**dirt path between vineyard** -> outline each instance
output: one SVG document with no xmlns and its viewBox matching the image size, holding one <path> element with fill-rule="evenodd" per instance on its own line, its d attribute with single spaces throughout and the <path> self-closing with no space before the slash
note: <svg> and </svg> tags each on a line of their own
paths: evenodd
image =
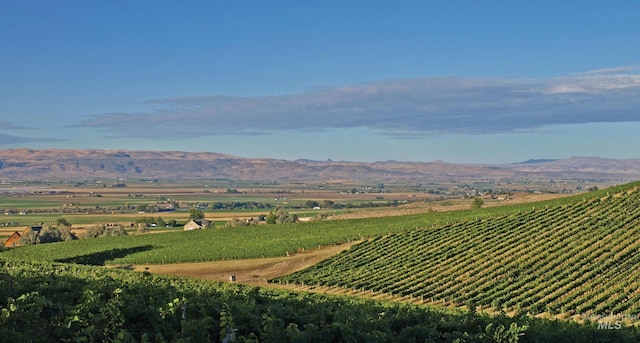
<svg viewBox="0 0 640 343">
<path fill-rule="evenodd" d="M 414 299 L 410 297 L 401 297 L 390 294 L 345 288 L 302 285 L 292 284 L 268 284 L 267 280 L 292 273 L 308 267 L 348 249 L 361 241 L 335 245 L 327 246 L 298 253 L 290 256 L 256 259 L 247 259 L 223 261 L 154 265 L 150 264 L 119 266 L 130 270 L 160 274 L 230 282 L 230 276 L 235 275 L 235 282 L 250 285 L 261 286 L 298 291 L 352 296 L 382 300 L 389 300 L 419 304 L 429 304 L 437 306 L 443 306 L 442 302 L 433 302 L 423 299 Z"/>
<path fill-rule="evenodd" d="M 266 285 L 266 280 L 289 274 L 303 269 L 350 248 L 350 247 L 359 242 L 351 242 L 328 246 L 296 253 L 289 256 L 255 259 L 246 259 L 208 262 L 168 264 L 159 265 L 155 264 L 127 265 L 118 267 L 136 271 L 145 271 L 153 273 L 230 282 L 230 276 L 235 275 L 235 282 L 252 285 Z"/>
<path fill-rule="evenodd" d="M 145 271 L 153 273 L 197 278 L 230 282 L 230 276 L 235 275 L 236 282 L 252 285 L 267 285 L 267 280 L 292 273 L 313 265 L 338 253 L 348 249 L 357 242 L 350 242 L 336 245 L 332 245 L 297 253 L 289 256 L 255 259 L 246 259 L 192 263 L 166 264 L 162 265 L 152 264 L 131 265 L 118 267 L 139 271 Z M 410 213 L 406 210 L 424 214 L 426 207 L 412 209 L 403 208 L 398 209 L 398 213 L 388 211 L 366 211 L 334 216 L 339 219 L 369 217 L 375 217 L 379 215 L 405 215 Z M 546 195 L 529 195 L 515 198 L 512 203 L 545 200 L 552 196 Z M 451 207 L 434 209 L 434 211 L 447 211 L 459 208 L 456 205 Z"/>
</svg>

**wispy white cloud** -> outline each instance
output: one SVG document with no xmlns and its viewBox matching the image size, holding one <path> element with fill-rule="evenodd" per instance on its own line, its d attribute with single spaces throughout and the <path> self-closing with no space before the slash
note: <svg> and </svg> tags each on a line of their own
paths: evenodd
<svg viewBox="0 0 640 343">
<path fill-rule="evenodd" d="M 48 142 L 61 141 L 64 139 L 44 137 L 42 136 L 37 137 L 33 137 L 25 136 L 21 134 L 15 135 L 16 131 L 22 132 L 24 130 L 34 130 L 34 128 L 27 127 L 22 125 L 18 125 L 13 122 L 5 120 L 0 120 L 0 131 L 9 132 L 7 133 L 0 133 L 0 146 L 12 145 L 35 142 Z"/>
<path fill-rule="evenodd" d="M 46 142 L 61 141 L 62 139 L 47 138 L 35 137 L 23 137 L 0 133 L 0 146 L 12 145 L 33 142 Z"/>
<path fill-rule="evenodd" d="M 559 78 L 555 79 L 550 82 L 550 87 L 547 91 L 547 94 L 560 93 L 607 93 L 615 90 L 630 89 L 638 90 L 640 87 L 640 74 L 610 74 L 617 69 L 613 68 L 612 69 L 602 70 L 598 72 L 590 73 L 585 73 L 579 76 Z"/>
<path fill-rule="evenodd" d="M 593 75 L 616 74 L 630 74 L 637 73 L 639 69 L 637 66 L 625 66 L 621 67 L 605 68 L 600 69 L 583 72 L 574 73 L 573 75 Z"/>
<path fill-rule="evenodd" d="M 281 96 L 235 97 L 227 96 L 210 96 L 158 99 L 147 101 L 154 109 L 146 113 L 111 113 L 92 116 L 77 125 L 104 129 L 115 135 L 135 135 L 139 137 L 173 137 L 217 135 L 266 134 L 294 131 L 317 131 L 341 128 L 366 128 L 397 137 L 410 137 L 445 133 L 449 134 L 515 132 L 559 124 L 576 124 L 598 122 L 640 121 L 640 75 L 635 67 L 606 69 L 544 80 L 532 79 L 493 79 L 435 78 L 390 80 L 340 87 L 316 89 L 296 94 Z"/>
<path fill-rule="evenodd" d="M 21 130 L 28 129 L 27 127 L 19 125 L 16 125 L 15 123 L 8 121 L 4 120 L 0 120 L 0 130 Z"/>
</svg>

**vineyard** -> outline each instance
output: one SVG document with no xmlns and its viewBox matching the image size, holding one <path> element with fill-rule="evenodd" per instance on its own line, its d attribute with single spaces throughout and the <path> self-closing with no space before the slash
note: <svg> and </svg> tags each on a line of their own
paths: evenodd
<svg viewBox="0 0 640 343">
<path fill-rule="evenodd" d="M 637 321 L 640 309 L 640 191 L 636 185 L 619 192 L 588 199 L 575 199 L 571 202 L 556 206 L 537 207 L 496 218 L 481 218 L 440 226 L 393 233 L 363 242 L 342 253 L 300 272 L 274 280 L 272 282 L 349 288 L 366 292 L 389 294 L 435 304 L 457 306 L 465 305 L 476 306 L 497 312 L 527 312 L 531 314 L 543 313 L 578 319 L 593 316 L 621 314 L 631 321 Z"/>
<path fill-rule="evenodd" d="M 305 249 L 403 232 L 429 227 L 447 225 L 451 223 L 472 220 L 479 218 L 492 218 L 529 210 L 533 207 L 555 207 L 580 200 L 584 197 L 592 198 L 607 194 L 600 191 L 577 196 L 552 200 L 544 202 L 446 212 L 435 212 L 417 215 L 343 220 L 325 220 L 305 223 L 270 225 L 264 225 L 185 232 L 173 232 L 153 234 L 133 235 L 56 243 L 42 244 L 19 247 L 15 250 L 0 252 L 0 256 L 26 260 L 42 260 L 99 265 L 112 264 L 155 264 L 176 263 L 284 256 Z M 632 187 L 627 185 L 610 189 L 616 190 Z"/>
<path fill-rule="evenodd" d="M 150 274 L 83 265 L 42 262 L 12 261 L 0 259 L 0 341 L 7 342 L 221 342 L 233 335 L 237 342 L 520 342 L 637 342 L 640 334 L 637 329 L 603 330 L 594 324 L 586 325 L 537 319 L 526 316 L 493 316 L 430 308 L 423 306 L 342 296 L 324 295 L 220 283 L 194 279 L 165 277 Z"/>
<path fill-rule="evenodd" d="M 18 247 L 0 253 L 0 341 L 65 342 L 219 342 L 234 334 L 237 342 L 619 342 L 639 342 L 640 327 L 635 326 L 640 310 L 640 253 L 640 184 L 636 183 L 550 201 L 473 210 L 394 217 L 357 219 L 122 236 Z M 348 250 L 305 270 L 271 281 L 319 288 L 348 289 L 350 294 L 364 293 L 377 298 L 398 298 L 431 306 L 336 295 L 321 294 L 166 276 L 90 265 L 208 261 L 283 255 L 287 253 L 356 239 L 364 241 Z M 575 318 L 584 324 L 537 317 Z M 594 321 L 615 314 L 606 327 Z M 624 325 L 618 326 L 618 318 L 623 318 Z"/>
</svg>

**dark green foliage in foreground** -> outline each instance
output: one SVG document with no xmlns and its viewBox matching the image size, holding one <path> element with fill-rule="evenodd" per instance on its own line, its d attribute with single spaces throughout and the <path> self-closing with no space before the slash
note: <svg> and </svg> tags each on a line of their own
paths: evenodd
<svg viewBox="0 0 640 343">
<path fill-rule="evenodd" d="M 10 342 L 220 342 L 232 328 L 238 342 L 507 342 L 523 341 L 558 342 L 635 342 L 640 336 L 636 330 L 598 330 L 592 326 L 534 320 L 527 317 L 511 318 L 447 312 L 412 305 L 345 297 L 311 294 L 219 283 L 183 278 L 172 278 L 128 271 L 78 265 L 6 261 L 0 259 L 0 340 Z"/>
</svg>

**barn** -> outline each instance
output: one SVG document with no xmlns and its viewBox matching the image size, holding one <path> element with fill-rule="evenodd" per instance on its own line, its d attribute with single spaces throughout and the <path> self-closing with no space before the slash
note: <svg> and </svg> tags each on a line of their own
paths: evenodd
<svg viewBox="0 0 640 343">
<path fill-rule="evenodd" d="M 193 220 L 195 219 L 190 219 L 183 227 L 184 231 L 198 230 L 205 229 L 209 225 L 209 221 L 205 219 L 199 219 Z"/>
<path fill-rule="evenodd" d="M 19 232 L 15 231 L 4 243 L 5 247 L 9 248 L 12 247 L 17 246 L 21 236 Z"/>
</svg>

